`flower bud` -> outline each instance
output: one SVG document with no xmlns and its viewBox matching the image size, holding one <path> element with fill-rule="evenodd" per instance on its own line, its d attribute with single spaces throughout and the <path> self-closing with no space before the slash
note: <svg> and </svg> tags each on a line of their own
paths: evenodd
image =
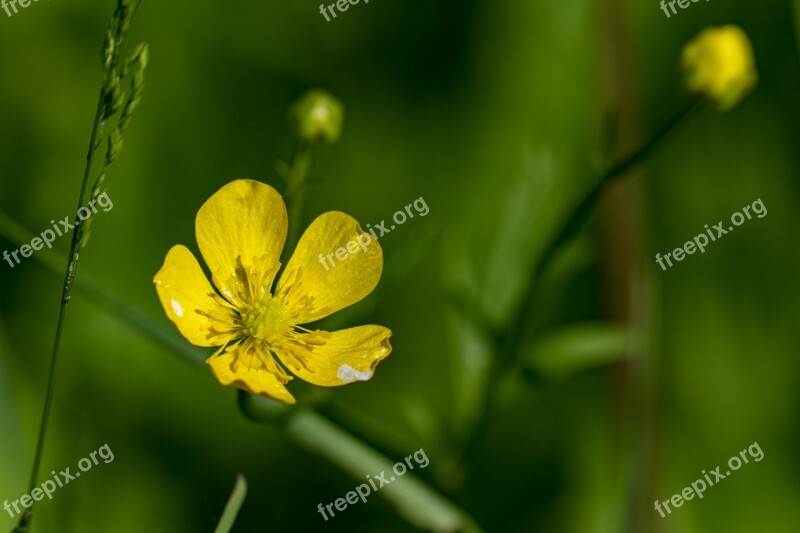
<svg viewBox="0 0 800 533">
<path fill-rule="evenodd" d="M 304 94 L 291 108 L 289 112 L 289 121 L 299 138 L 303 141 L 333 143 L 338 139 L 341 133 L 344 111 L 341 102 L 331 95 L 321 90 L 313 90 Z"/>
<path fill-rule="evenodd" d="M 695 39 L 685 46 L 682 53 L 682 67 L 684 71 L 686 84 L 690 91 L 703 95 L 715 102 L 721 110 L 731 109 L 755 86 L 757 79 L 753 50 L 746 34 L 737 26 L 729 25 L 717 28 L 713 27 L 703 30 Z"/>
</svg>

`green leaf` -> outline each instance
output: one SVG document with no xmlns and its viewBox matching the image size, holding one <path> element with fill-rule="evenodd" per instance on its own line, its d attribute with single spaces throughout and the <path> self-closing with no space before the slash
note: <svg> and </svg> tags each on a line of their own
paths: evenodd
<svg viewBox="0 0 800 533">
<path fill-rule="evenodd" d="M 452 424 L 456 434 L 464 439 L 470 434 L 483 408 L 488 385 L 493 353 L 491 341 L 481 327 L 450 306 L 447 312 L 447 334 L 452 392 Z"/>
<path fill-rule="evenodd" d="M 501 194 L 477 191 L 470 195 L 476 203 L 467 207 L 467 213 L 460 223 L 450 225 L 453 229 L 443 241 L 443 276 L 448 296 L 471 315 L 481 318 L 485 328 L 497 331 L 502 330 L 510 321 L 519 304 L 523 290 L 534 273 L 541 253 L 555 231 L 568 199 L 575 192 L 561 180 L 564 166 L 555 151 L 545 146 L 538 146 L 526 151 L 521 170 L 508 177 L 500 177 L 492 181 L 492 188 Z"/>
<path fill-rule="evenodd" d="M 638 350 L 641 343 L 639 336 L 626 327 L 607 323 L 588 323 L 568 326 L 551 333 L 539 340 L 523 345 L 522 356 L 523 365 L 528 369 L 547 378 L 565 378 L 585 370 L 623 361 L 630 359 Z"/>
</svg>

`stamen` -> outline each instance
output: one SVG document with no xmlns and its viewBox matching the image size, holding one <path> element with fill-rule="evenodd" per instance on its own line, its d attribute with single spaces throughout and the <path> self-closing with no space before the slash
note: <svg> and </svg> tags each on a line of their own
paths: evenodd
<svg viewBox="0 0 800 533">
<path fill-rule="evenodd" d="M 198 308 L 194 310 L 197 314 L 206 318 L 207 322 L 203 327 L 206 332 L 206 339 L 215 344 L 225 344 L 235 337 L 240 328 L 237 324 L 239 317 L 235 310 L 229 306 L 223 306 L 223 308 L 214 307 L 210 309 Z M 221 298 L 217 296 L 221 301 Z"/>
<path fill-rule="evenodd" d="M 293 315 L 297 317 L 302 316 L 308 316 L 325 315 L 329 314 L 329 307 L 324 307 L 316 308 L 316 302 L 315 289 L 307 288 L 304 284 L 304 269 L 300 267 L 291 271 L 286 279 L 281 279 L 281 285 L 275 295 L 275 297 L 285 302 L 287 306 L 293 311 Z"/>
<path fill-rule="evenodd" d="M 271 352 L 260 345 L 256 345 L 251 339 L 246 339 L 234 355 L 234 372 L 239 364 L 251 370 L 262 370 L 270 373 L 276 376 L 279 381 L 284 385 L 293 379 L 275 360 Z"/>
</svg>

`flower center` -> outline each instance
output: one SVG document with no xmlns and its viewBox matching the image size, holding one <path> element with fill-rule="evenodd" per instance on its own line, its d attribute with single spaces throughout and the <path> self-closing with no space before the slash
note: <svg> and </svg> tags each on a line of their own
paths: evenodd
<svg viewBox="0 0 800 533">
<path fill-rule="evenodd" d="M 282 301 L 270 297 L 260 301 L 243 305 L 240 311 L 242 323 L 242 331 L 244 335 L 264 344 L 271 345 L 276 345 L 291 328 L 292 324 L 290 320 L 291 314 L 288 308 Z"/>
</svg>

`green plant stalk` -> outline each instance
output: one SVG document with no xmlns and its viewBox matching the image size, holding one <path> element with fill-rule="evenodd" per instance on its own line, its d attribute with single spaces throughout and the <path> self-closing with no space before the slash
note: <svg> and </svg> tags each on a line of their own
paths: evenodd
<svg viewBox="0 0 800 533">
<path fill-rule="evenodd" d="M 138 328 L 157 340 L 166 347 L 183 355 L 188 362 L 194 364 L 201 363 L 205 360 L 206 356 L 201 348 L 189 349 L 181 351 L 177 349 L 185 346 L 185 342 L 152 320 L 143 313 L 127 304 L 121 299 L 109 292 L 90 276 L 84 275 L 75 279 L 74 288 L 76 292 L 84 295 L 91 301 L 102 307 L 109 309 L 115 315 Z M 35 236 L 2 211 L 0 211 L 0 234 L 17 246 L 31 241 Z M 36 262 L 43 266 L 51 273 L 56 274 L 60 273 L 63 256 L 54 250 L 43 249 L 35 255 Z"/>
<path fill-rule="evenodd" d="M 676 113 L 657 130 L 650 139 L 622 161 L 611 166 L 585 194 L 573 210 L 560 230 L 549 242 L 542 252 L 541 256 L 524 292 L 525 296 L 516 314 L 516 318 L 507 335 L 501 342 L 503 349 L 505 363 L 516 354 L 523 339 L 524 329 L 535 303 L 539 285 L 547 268 L 557 254 L 580 230 L 591 215 L 601 196 L 611 183 L 620 178 L 650 155 L 662 140 L 680 124 L 696 112 L 702 101 L 694 97 L 679 107 Z"/>
<path fill-rule="evenodd" d="M 308 141 L 298 140 L 293 157 L 290 171 L 287 180 L 287 185 L 285 194 L 289 215 L 288 236 L 284 249 L 286 254 L 292 253 L 300 237 L 300 230 L 305 203 L 306 189 L 306 182 L 311 161 L 311 145 Z"/>
<path fill-rule="evenodd" d="M 523 293 L 524 295 L 513 322 L 503 335 L 496 336 L 494 340 L 499 350 L 499 356 L 492 366 L 487 395 L 476 428 L 485 424 L 497 400 L 498 386 L 513 372 L 518 371 L 517 361 L 524 338 L 525 328 L 533 311 L 547 268 L 562 249 L 580 230 L 591 215 L 602 194 L 612 182 L 622 177 L 630 170 L 640 163 L 679 125 L 695 113 L 703 102 L 697 98 L 691 98 L 679 106 L 676 112 L 641 146 L 620 162 L 613 164 L 583 196 L 573 209 L 558 233 L 550 240 L 544 249 Z M 476 442 L 473 436 L 469 444 Z"/>
<path fill-rule="evenodd" d="M 370 448 L 314 411 L 301 410 L 288 420 L 285 430 L 306 449 L 327 459 L 358 480 L 366 484 L 366 474 L 370 473 L 374 475 L 384 471 L 387 476 L 391 475 L 394 462 Z M 420 529 L 439 533 L 462 532 L 476 532 L 481 530 L 471 518 L 452 503 L 433 490 L 411 473 L 407 473 L 379 490 L 380 494 L 407 522 Z"/>
<path fill-rule="evenodd" d="M 320 456 L 336 465 L 360 483 L 366 483 L 366 474 L 386 473 L 387 478 L 392 475 L 393 461 L 373 449 L 319 413 L 307 408 L 286 407 L 273 402 L 255 401 L 252 395 L 238 391 L 239 405 L 241 411 L 248 419 L 256 423 L 271 423 L 284 430 L 288 436 L 309 452 Z M 473 533 L 482 531 L 475 521 L 465 512 L 415 476 L 408 472 L 384 488 L 379 488 L 380 495 L 390 504 L 403 519 L 422 530 L 440 533 Z"/>
<path fill-rule="evenodd" d="M 247 483 L 245 478 L 240 473 L 237 477 L 234 488 L 228 500 L 222 516 L 214 533 L 229 533 L 233 526 L 246 497 L 247 493 Z"/>
<path fill-rule="evenodd" d="M 37 487 L 39 473 L 54 395 L 61 341 L 67 308 L 70 300 L 72 287 L 77 275 L 81 250 L 89 236 L 87 229 L 92 219 L 82 221 L 76 214 L 76 220 L 72 235 L 62 290 L 59 312 L 48 375 L 48 381 L 37 443 L 28 489 L 29 494 Z M 109 54 L 105 48 L 103 84 L 99 93 L 86 159 L 86 163 L 77 202 L 76 213 L 82 208 L 94 160 L 94 155 L 99 145 L 99 140 L 106 119 L 110 118 L 113 113 L 108 113 L 107 100 L 110 80 L 116 75 L 116 65 L 127 28 L 133 18 L 124 14 L 123 6 L 128 2 L 120 0 L 112 18 L 119 25 L 115 34 L 116 42 L 114 52 Z M 33 503 L 28 511 L 22 515 L 15 532 L 28 532 L 33 516 Z M 143 0 L 139 0 L 133 8 L 133 15 L 137 12 Z M 104 169 L 111 161 L 107 153 Z M 109 152 L 113 149 L 109 143 Z"/>
<path fill-rule="evenodd" d="M 389 472 L 394 463 L 316 412 L 305 410 L 281 417 L 280 409 L 265 412 L 255 405 L 252 396 L 242 391 L 240 395 L 240 407 L 247 418 L 257 422 L 284 423 L 287 436 L 311 452 L 316 453 L 335 464 L 358 480 L 364 480 L 366 473 Z M 402 517 L 430 531 L 481 531 L 468 514 L 423 482 L 407 473 L 402 480 L 384 488 L 380 492 L 397 510 Z M 75 281 L 75 290 L 170 351 L 199 367 L 205 367 L 203 351 L 188 344 L 175 333 L 116 296 L 89 277 L 85 275 Z M 0 210 L 0 235 L 18 246 L 31 241 L 34 235 Z M 43 250 L 32 257 L 51 274 L 59 275 L 62 256 L 53 250 Z M 451 524 L 461 524 L 461 529 L 438 529 Z"/>
<path fill-rule="evenodd" d="M 793 25 L 793 38 L 795 46 L 795 58 L 799 72 L 800 70 L 800 0 L 789 0 L 789 9 L 792 13 Z"/>
<path fill-rule="evenodd" d="M 77 250 L 80 236 L 79 227 L 80 221 L 76 219 L 76 224 L 72 236 L 62 291 L 60 308 L 50 363 L 48 382 L 38 438 L 28 489 L 29 495 L 38 485 L 38 477 L 55 387 L 59 351 L 67 307 L 69 303 L 73 282 L 77 273 L 80 254 Z M 103 94 L 102 89 L 95 115 L 86 161 L 86 165 L 81 185 L 76 212 L 82 207 L 93 160 L 97 137 L 102 123 L 103 103 Z M 28 512 L 24 513 L 20 521 L 17 530 L 22 531 L 28 531 L 32 517 L 33 503 Z"/>
</svg>

